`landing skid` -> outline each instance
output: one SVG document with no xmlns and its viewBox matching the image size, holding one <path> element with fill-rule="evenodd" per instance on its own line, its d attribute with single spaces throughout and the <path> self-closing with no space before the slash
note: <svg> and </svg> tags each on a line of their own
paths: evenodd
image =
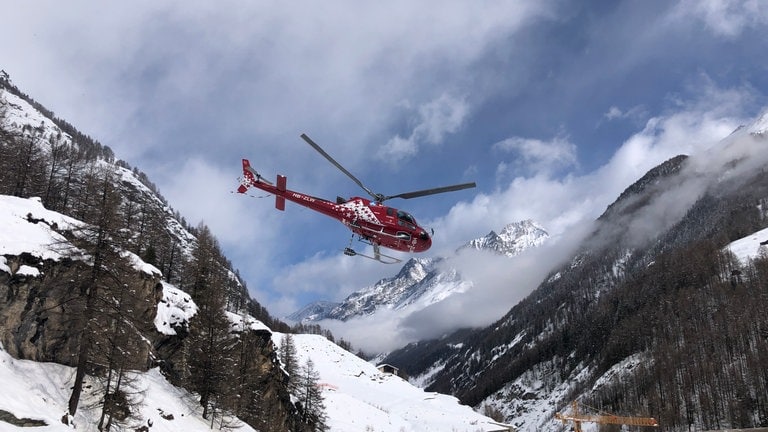
<svg viewBox="0 0 768 432">
<path fill-rule="evenodd" d="M 346 247 L 344 250 L 344 254 L 348 256 L 358 256 L 366 258 L 386 264 L 394 264 L 402 262 L 400 259 L 381 253 L 379 245 L 372 244 L 374 251 L 374 255 L 372 256 L 357 252 L 350 247 Z"/>
</svg>

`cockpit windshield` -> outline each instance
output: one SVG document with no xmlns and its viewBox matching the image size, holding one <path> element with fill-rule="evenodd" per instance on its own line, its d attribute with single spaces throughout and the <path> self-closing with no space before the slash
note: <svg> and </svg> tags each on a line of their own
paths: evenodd
<svg viewBox="0 0 768 432">
<path fill-rule="evenodd" d="M 413 225 L 416 225 L 416 223 L 413 217 L 413 216 L 406 212 L 398 209 L 397 213 L 398 219 L 399 219 Z"/>
</svg>

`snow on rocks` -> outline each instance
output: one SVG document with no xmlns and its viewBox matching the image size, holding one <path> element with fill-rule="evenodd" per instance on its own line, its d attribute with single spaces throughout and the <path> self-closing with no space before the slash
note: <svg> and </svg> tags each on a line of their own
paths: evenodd
<svg viewBox="0 0 768 432">
<path fill-rule="evenodd" d="M 161 282 L 163 289 L 163 297 L 157 307 L 157 313 L 154 322 L 156 329 L 161 333 L 167 335 L 177 335 L 177 331 L 188 327 L 189 320 L 197 313 L 198 307 L 193 301 L 190 295 L 170 284 L 165 282 Z"/>
<path fill-rule="evenodd" d="M 0 232 L 0 255 L 13 255 L 17 256 L 23 253 L 28 253 L 43 260 L 50 259 L 56 261 L 69 256 L 78 250 L 56 231 L 75 228 L 80 226 L 84 223 L 56 212 L 45 209 L 38 198 L 32 198 L 28 199 L 4 195 L 0 195 L 0 224 L 3 228 Z M 0 270 L 8 271 L 1 264 Z"/>
<path fill-rule="evenodd" d="M 133 253 L 128 251 L 122 251 L 121 256 L 126 259 L 130 262 L 133 268 L 142 273 L 159 278 L 162 277 L 162 272 L 156 267 L 143 261 L 140 257 Z"/>
<path fill-rule="evenodd" d="M 271 329 L 263 323 L 250 315 L 239 315 L 233 312 L 225 311 L 225 313 L 232 326 L 231 330 L 237 332 L 244 332 L 246 329 L 254 331 L 265 331 L 271 333 Z"/>
</svg>

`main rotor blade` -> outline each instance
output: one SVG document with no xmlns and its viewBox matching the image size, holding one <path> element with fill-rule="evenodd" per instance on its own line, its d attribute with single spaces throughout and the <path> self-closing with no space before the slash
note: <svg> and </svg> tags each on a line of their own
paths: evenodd
<svg viewBox="0 0 768 432">
<path fill-rule="evenodd" d="M 476 187 L 476 182 L 472 182 L 468 183 L 454 185 L 417 191 L 382 197 L 381 201 L 383 201 L 392 198 L 402 198 L 407 199 L 442 193 L 461 190 Z"/>
<path fill-rule="evenodd" d="M 380 199 L 382 195 L 374 193 L 370 190 L 358 179 L 335 160 L 327 153 L 317 144 L 306 135 L 302 132 L 301 137 L 303 139 L 318 152 L 341 171 L 353 180 L 357 184 L 376 200 Z"/>
</svg>

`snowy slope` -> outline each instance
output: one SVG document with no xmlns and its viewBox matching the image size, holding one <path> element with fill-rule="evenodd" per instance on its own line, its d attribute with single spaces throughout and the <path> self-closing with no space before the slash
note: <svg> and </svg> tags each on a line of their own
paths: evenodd
<svg viewBox="0 0 768 432">
<path fill-rule="evenodd" d="M 34 431 L 95 431 L 99 420 L 100 410 L 90 409 L 83 403 L 74 418 L 74 427 L 64 425 L 60 420 L 66 411 L 74 368 L 55 364 L 13 359 L 0 346 L 0 379 L 3 389 L 0 393 L 0 410 L 8 412 L 17 418 L 23 418 L 44 421 L 46 426 L 34 427 Z M 144 390 L 143 404 L 137 426 L 146 425 L 154 432 L 191 431 L 201 431 L 210 430 L 210 422 L 201 417 L 197 399 L 187 392 L 169 384 L 156 368 L 145 373 L 137 374 L 139 388 Z M 18 427 L 5 422 L 0 422 L 0 431 L 22 431 L 31 429 Z M 237 431 L 255 431 L 250 426 L 243 424 Z"/>
<path fill-rule="evenodd" d="M 71 136 L 65 132 L 51 120 L 25 100 L 0 87 L 0 101 L 4 110 L 4 128 L 11 132 L 29 135 L 32 131 L 46 137 L 61 137 L 59 142 L 78 146 Z M 136 192 L 145 199 L 152 200 L 157 207 L 162 210 L 165 215 L 165 225 L 172 237 L 178 240 L 181 253 L 189 257 L 196 238 L 184 228 L 174 216 L 174 211 L 143 183 L 139 179 L 134 172 L 121 166 L 107 162 L 103 160 L 99 160 L 95 163 L 102 164 L 104 168 L 115 171 L 116 179 L 116 185 Z M 38 146 L 43 153 L 50 153 L 51 148 L 47 140 L 39 140 Z"/>
<path fill-rule="evenodd" d="M 299 363 L 303 364 L 310 358 L 320 376 L 330 429 L 334 432 L 356 432 L 365 431 L 388 432 L 428 432 L 432 431 L 471 432 L 499 429 L 498 425 L 488 418 L 459 403 L 454 397 L 422 390 L 395 375 L 380 373 L 376 367 L 317 335 L 292 335 L 297 351 Z M 274 333 L 273 340 L 278 346 L 281 342 L 284 334 Z"/>
<path fill-rule="evenodd" d="M 25 126 L 31 126 L 35 128 L 44 130 L 46 134 L 55 136 L 61 134 L 65 142 L 72 142 L 72 138 L 53 123 L 54 122 L 23 99 L 11 93 L 4 89 L 0 88 L 0 99 L 5 101 L 5 106 L 6 110 L 5 114 L 6 128 L 11 131 L 18 132 L 22 131 Z"/>
<path fill-rule="evenodd" d="M 80 221 L 45 208 L 37 197 L 28 199 L 11 196 L 0 195 L 0 270 L 10 274 L 18 274 L 22 273 L 28 276 L 39 276 L 39 270 L 26 265 L 16 269 L 11 269 L 7 264 L 6 259 L 3 255 L 16 256 L 27 253 L 40 259 L 57 261 L 65 257 L 86 259 L 90 258 L 64 238 L 58 231 L 77 229 L 85 224 Z M 153 275 L 160 275 L 160 271 L 155 267 L 142 261 L 139 257 L 130 252 L 123 251 L 122 255 L 128 259 L 137 270 Z"/>
<path fill-rule="evenodd" d="M 747 127 L 747 132 L 751 134 L 758 135 L 765 135 L 768 131 L 768 110 L 763 112 L 757 120 Z"/>
<path fill-rule="evenodd" d="M 305 306 L 301 309 L 287 316 L 285 319 L 291 322 L 310 322 L 319 320 L 328 315 L 332 310 L 340 305 L 340 303 L 327 301 L 316 301 Z"/>
<path fill-rule="evenodd" d="M 741 264 L 746 264 L 751 259 L 758 257 L 761 253 L 764 254 L 768 253 L 768 246 L 759 244 L 762 242 L 768 241 L 768 227 L 731 243 L 727 247 L 741 262 Z"/>
</svg>

